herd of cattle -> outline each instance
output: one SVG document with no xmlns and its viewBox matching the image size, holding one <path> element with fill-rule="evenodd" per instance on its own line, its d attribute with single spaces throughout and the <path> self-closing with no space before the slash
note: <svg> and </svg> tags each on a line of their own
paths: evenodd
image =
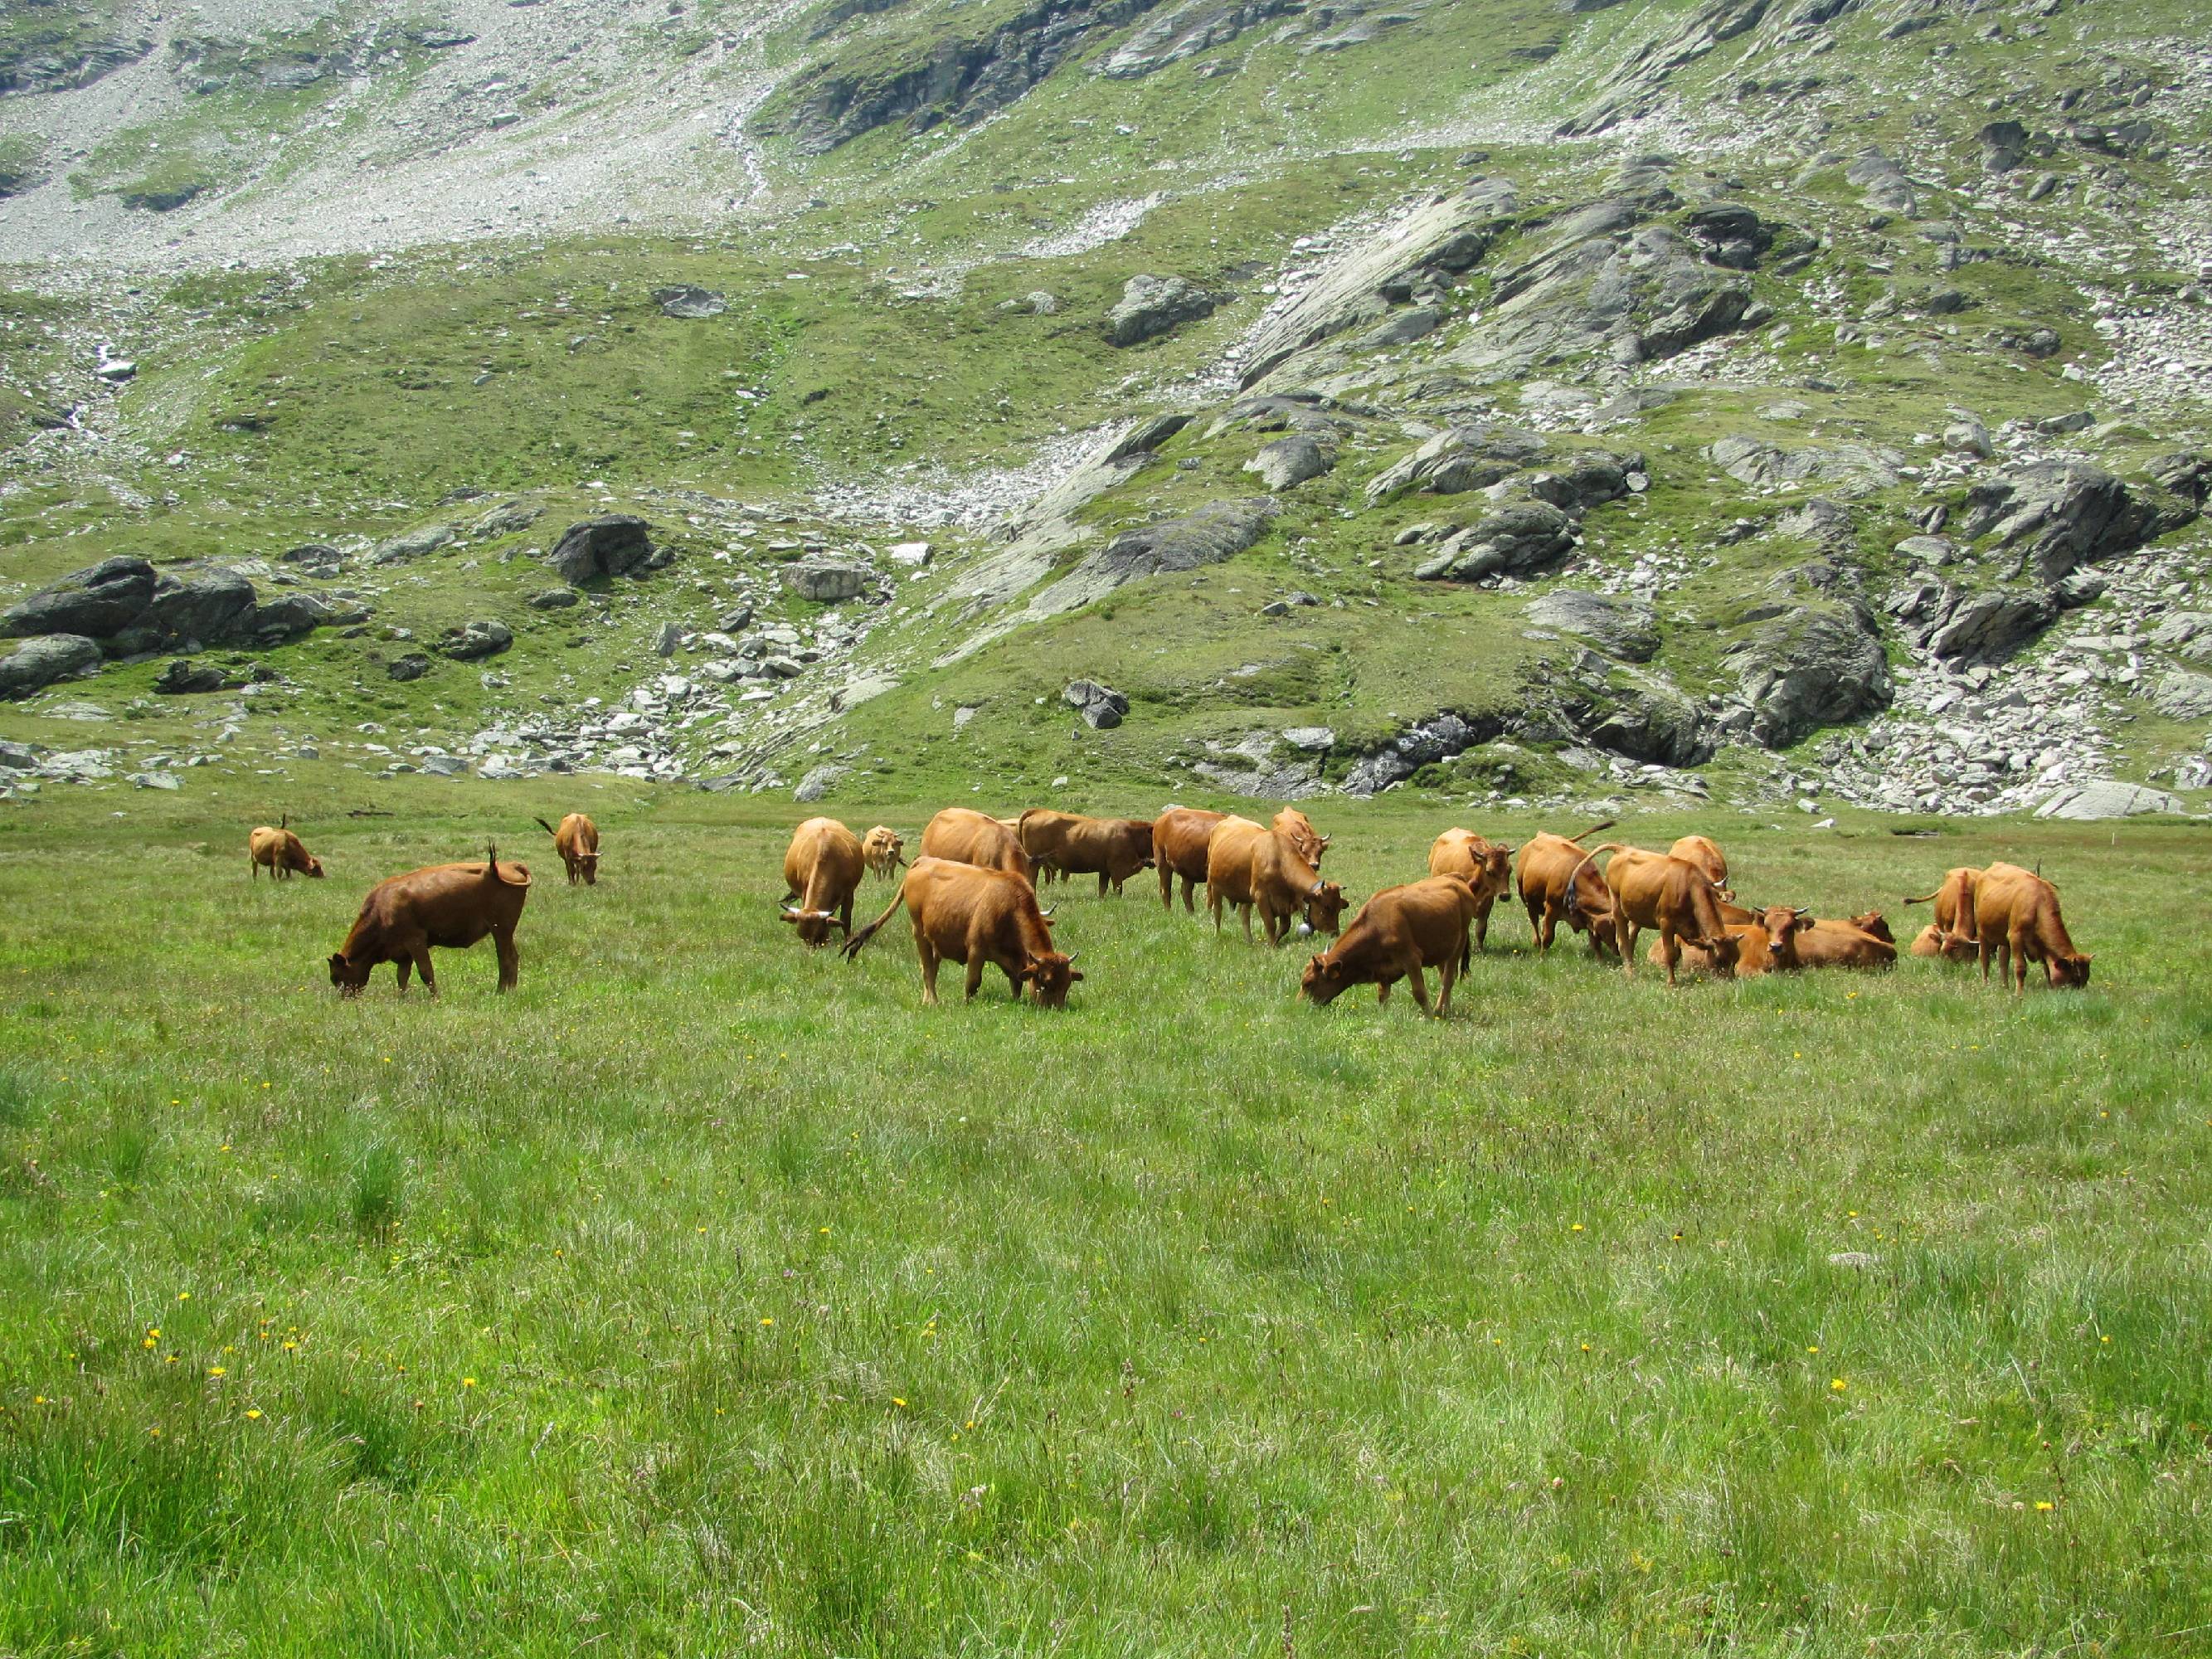
<svg viewBox="0 0 2212 1659">
<path fill-rule="evenodd" d="M 1335 937 L 1304 969 L 1300 994 L 1323 1006 L 1352 986 L 1376 984 L 1380 1001 L 1404 978 L 1421 1010 L 1445 1015 L 1455 981 L 1486 943 L 1492 906 L 1516 884 L 1539 951 L 1549 951 L 1561 921 L 1632 976 L 1640 934 L 1656 933 L 1648 955 L 1674 985 L 1680 965 L 1722 977 L 1832 967 L 1879 969 L 1894 964 L 1898 945 L 1880 912 L 1816 921 L 1802 907 L 1739 905 L 1721 848 L 1703 835 L 1681 837 L 1662 854 L 1613 842 L 1584 847 L 1610 820 L 1572 837 L 1542 832 L 1515 848 L 1455 827 L 1433 842 L 1427 878 L 1378 890 L 1345 923 L 1346 893 L 1319 870 L 1330 842 L 1299 809 L 1286 806 L 1267 825 L 1224 813 L 1174 807 L 1153 820 L 1097 818 L 1042 808 L 1006 819 L 952 807 L 930 819 L 911 865 L 900 835 L 879 825 L 862 837 L 826 816 L 799 823 L 785 854 L 781 918 L 810 948 L 842 933 L 843 955 L 854 957 L 902 908 L 913 926 L 926 1005 L 934 1005 L 939 963 L 962 963 L 970 999 L 992 966 L 1005 973 L 1014 995 L 1059 1008 L 1084 974 L 1054 944 L 1052 912 L 1037 902 L 1038 885 L 1095 873 L 1101 898 L 1146 869 L 1157 870 L 1162 904 L 1171 910 L 1178 878 L 1187 914 L 1201 884 L 1218 932 L 1234 907 L 1250 941 L 1255 912 L 1271 945 L 1297 933 Z M 484 861 L 434 866 L 389 878 L 371 890 L 343 947 L 328 959 L 332 984 L 357 994 L 375 966 L 392 962 L 403 993 L 415 970 L 434 995 L 430 952 L 495 939 L 502 991 L 519 980 L 514 932 L 531 885 L 526 866 L 499 863 L 495 846 Z M 2035 962 L 2054 988 L 2087 985 L 2091 957 L 2075 951 L 2062 919 L 2057 888 L 2038 872 L 2000 863 L 1949 871 L 1936 891 L 1905 902 L 1935 903 L 1935 919 L 1911 944 L 1912 955 L 1991 964 L 2019 991 Z M 285 820 L 250 834 L 251 872 L 325 874 Z M 573 885 L 596 884 L 600 837 L 590 817 L 574 812 L 548 830 Z M 854 899 L 868 872 L 898 884 L 888 908 L 855 931 Z M 1431 969 L 1440 982 L 1432 1010 L 1424 975 Z"/>
</svg>

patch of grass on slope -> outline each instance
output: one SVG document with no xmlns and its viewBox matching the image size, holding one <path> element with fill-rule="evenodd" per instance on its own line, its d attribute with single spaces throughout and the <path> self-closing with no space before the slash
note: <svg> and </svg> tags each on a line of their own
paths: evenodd
<svg viewBox="0 0 2212 1659">
<path fill-rule="evenodd" d="M 586 1623 L 635 1651 L 898 1652 L 1024 1645 L 1053 1620 L 1068 1649 L 1207 1652 L 1262 1644 L 1389 1654 L 1618 1646 L 1861 1655 L 1870 1630 L 1908 1654 L 2143 1644 L 2204 1623 L 2205 1261 L 2203 970 L 2167 923 L 2177 890 L 2212 900 L 2185 830 L 1983 827 L 1929 841 L 1725 830 L 1741 887 L 1839 910 L 1930 885 L 1943 865 L 2007 856 L 2058 871 L 2096 988 L 2015 1000 L 1942 969 L 1665 991 L 1565 949 L 1538 963 L 1506 915 L 1443 1026 L 1357 994 L 1322 1012 L 1290 1000 L 1299 953 L 1256 951 L 1142 897 L 1063 900 L 1057 928 L 1091 974 L 1060 1017 L 984 1000 L 923 1011 L 901 924 L 853 965 L 799 950 L 772 919 L 788 811 L 686 795 L 629 800 L 574 781 L 514 791 L 379 786 L 392 820 L 310 819 L 328 882 L 248 882 L 246 805 L 58 799 L 0 823 L 1 1029 L 0 1480 L 10 1514 L 0 1636 L 10 1646 L 570 1649 Z M 368 880 L 495 836 L 537 865 L 518 994 L 495 1000 L 488 953 L 441 957 L 447 1000 L 333 1001 L 320 971 Z M 1372 806 L 1324 811 L 1332 872 L 1358 892 L 1419 872 L 1436 821 Z M 572 893 L 524 815 L 592 803 L 607 834 L 605 878 Z M 888 802 L 850 815 L 916 829 L 927 808 Z M 1646 843 L 1712 822 L 1635 823 Z"/>
</svg>

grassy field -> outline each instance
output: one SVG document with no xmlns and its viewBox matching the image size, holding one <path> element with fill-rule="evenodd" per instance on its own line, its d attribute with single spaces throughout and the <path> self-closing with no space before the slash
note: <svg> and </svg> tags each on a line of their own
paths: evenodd
<svg viewBox="0 0 2212 1659">
<path fill-rule="evenodd" d="M 2185 1653 L 2212 1643 L 2212 1348 L 2204 1217 L 2212 1190 L 2211 984 L 2197 935 L 2212 890 L 2202 830 L 1974 824 L 1910 841 L 1869 820 L 1832 835 L 1714 813 L 1747 897 L 1890 910 L 1956 863 L 2039 860 L 2097 966 L 2091 991 L 2011 997 L 1956 969 L 1685 986 L 1598 968 L 1577 945 L 1539 962 L 1505 911 L 1447 1024 L 1355 994 L 1322 1012 L 1291 1000 L 1303 952 L 1255 950 L 1142 894 L 1060 900 L 1058 932 L 1089 972 L 1063 1015 L 985 996 L 926 1012 L 902 923 L 854 964 L 799 949 L 774 919 L 787 805 L 410 783 L 379 787 L 393 817 L 302 824 L 331 880 L 248 883 L 240 822 L 195 799 L 54 792 L 0 821 L 0 1649 L 9 1653 L 1529 1654 Z M 518 994 L 495 998 L 489 948 L 439 962 L 445 998 L 335 1000 L 322 969 L 372 879 L 497 837 L 536 867 Z M 1316 811 L 1354 894 L 1418 874 L 1440 816 L 1381 805 Z M 606 836 L 602 884 L 571 891 L 530 817 L 591 799 Z M 1660 843 L 1689 822 L 1635 819 L 1627 834 Z"/>
</svg>

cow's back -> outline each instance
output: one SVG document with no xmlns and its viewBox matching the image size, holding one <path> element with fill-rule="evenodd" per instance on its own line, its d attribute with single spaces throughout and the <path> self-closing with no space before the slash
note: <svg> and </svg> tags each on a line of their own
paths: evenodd
<svg viewBox="0 0 2212 1659">
<path fill-rule="evenodd" d="M 1273 832 L 1266 827 L 1243 817 L 1226 817 L 1215 825 L 1207 840 L 1205 878 L 1211 896 L 1218 896 L 1231 902 L 1245 903 L 1251 896 L 1255 850 L 1262 842 L 1271 842 Z"/>
<path fill-rule="evenodd" d="M 599 844 L 599 836 L 594 823 L 586 814 L 573 812 L 563 817 L 555 835 L 556 850 L 573 854 L 589 854 L 597 853 Z"/>
<path fill-rule="evenodd" d="M 933 816 L 923 832 L 921 854 L 1000 871 L 1028 882 L 1031 874 L 1031 864 L 1016 830 L 1005 822 L 969 808 L 946 808 Z"/>
<path fill-rule="evenodd" d="M 1301 857 L 1310 863 L 1318 865 L 1326 848 L 1326 842 L 1304 812 L 1294 806 L 1286 806 L 1274 815 L 1271 827 L 1287 839 Z"/>
<path fill-rule="evenodd" d="M 1680 838 L 1670 846 L 1668 855 L 1687 862 L 1703 872 L 1716 886 L 1726 887 L 1728 878 L 1728 865 L 1725 857 L 1714 842 L 1704 836 L 1692 834 Z"/>
<path fill-rule="evenodd" d="M 1210 834 L 1228 815 L 1213 811 L 1175 807 L 1163 812 L 1152 823 L 1152 852 L 1158 865 L 1194 880 L 1204 880 Z"/>
</svg>

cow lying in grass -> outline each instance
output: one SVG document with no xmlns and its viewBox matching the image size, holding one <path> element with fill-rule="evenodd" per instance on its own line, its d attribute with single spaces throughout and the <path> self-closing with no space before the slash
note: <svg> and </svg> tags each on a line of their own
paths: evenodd
<svg viewBox="0 0 2212 1659">
<path fill-rule="evenodd" d="M 511 861 L 502 872 L 492 846 L 484 863 L 456 863 L 426 867 L 386 879 L 370 890 L 343 947 L 328 959 L 331 981 L 344 996 L 359 994 L 374 967 L 386 962 L 396 963 L 398 990 L 407 991 L 410 970 L 419 970 L 424 988 L 436 995 L 430 952 L 432 948 L 466 950 L 489 934 L 494 939 L 499 963 L 499 990 L 512 990 L 519 981 L 519 957 L 514 934 L 530 889 L 528 867 Z"/>
<path fill-rule="evenodd" d="M 1392 985 L 1401 978 L 1408 979 L 1417 1006 L 1441 1019 L 1448 1015 L 1452 988 L 1466 957 L 1468 931 L 1480 902 L 1476 888 L 1462 876 L 1449 873 L 1376 892 L 1346 927 L 1341 939 L 1327 951 L 1311 957 L 1301 978 L 1300 995 L 1322 1006 L 1355 985 L 1376 983 L 1379 1005 L 1386 1005 Z M 1439 988 L 1436 1006 L 1431 1011 L 1422 972 L 1430 967 L 1438 970 Z"/>
<path fill-rule="evenodd" d="M 1064 1007 L 1070 986 L 1085 976 L 1073 967 L 1074 955 L 1057 951 L 1030 884 L 1019 875 L 927 855 L 910 866 L 892 902 L 879 916 L 848 937 L 842 953 L 854 959 L 902 906 L 909 913 L 922 974 L 924 1006 L 936 1006 L 939 963 L 946 959 L 966 965 L 965 997 L 974 999 L 987 966 L 996 966 L 1005 973 L 1018 1000 L 1027 986 L 1039 1006 Z"/>
</svg>

